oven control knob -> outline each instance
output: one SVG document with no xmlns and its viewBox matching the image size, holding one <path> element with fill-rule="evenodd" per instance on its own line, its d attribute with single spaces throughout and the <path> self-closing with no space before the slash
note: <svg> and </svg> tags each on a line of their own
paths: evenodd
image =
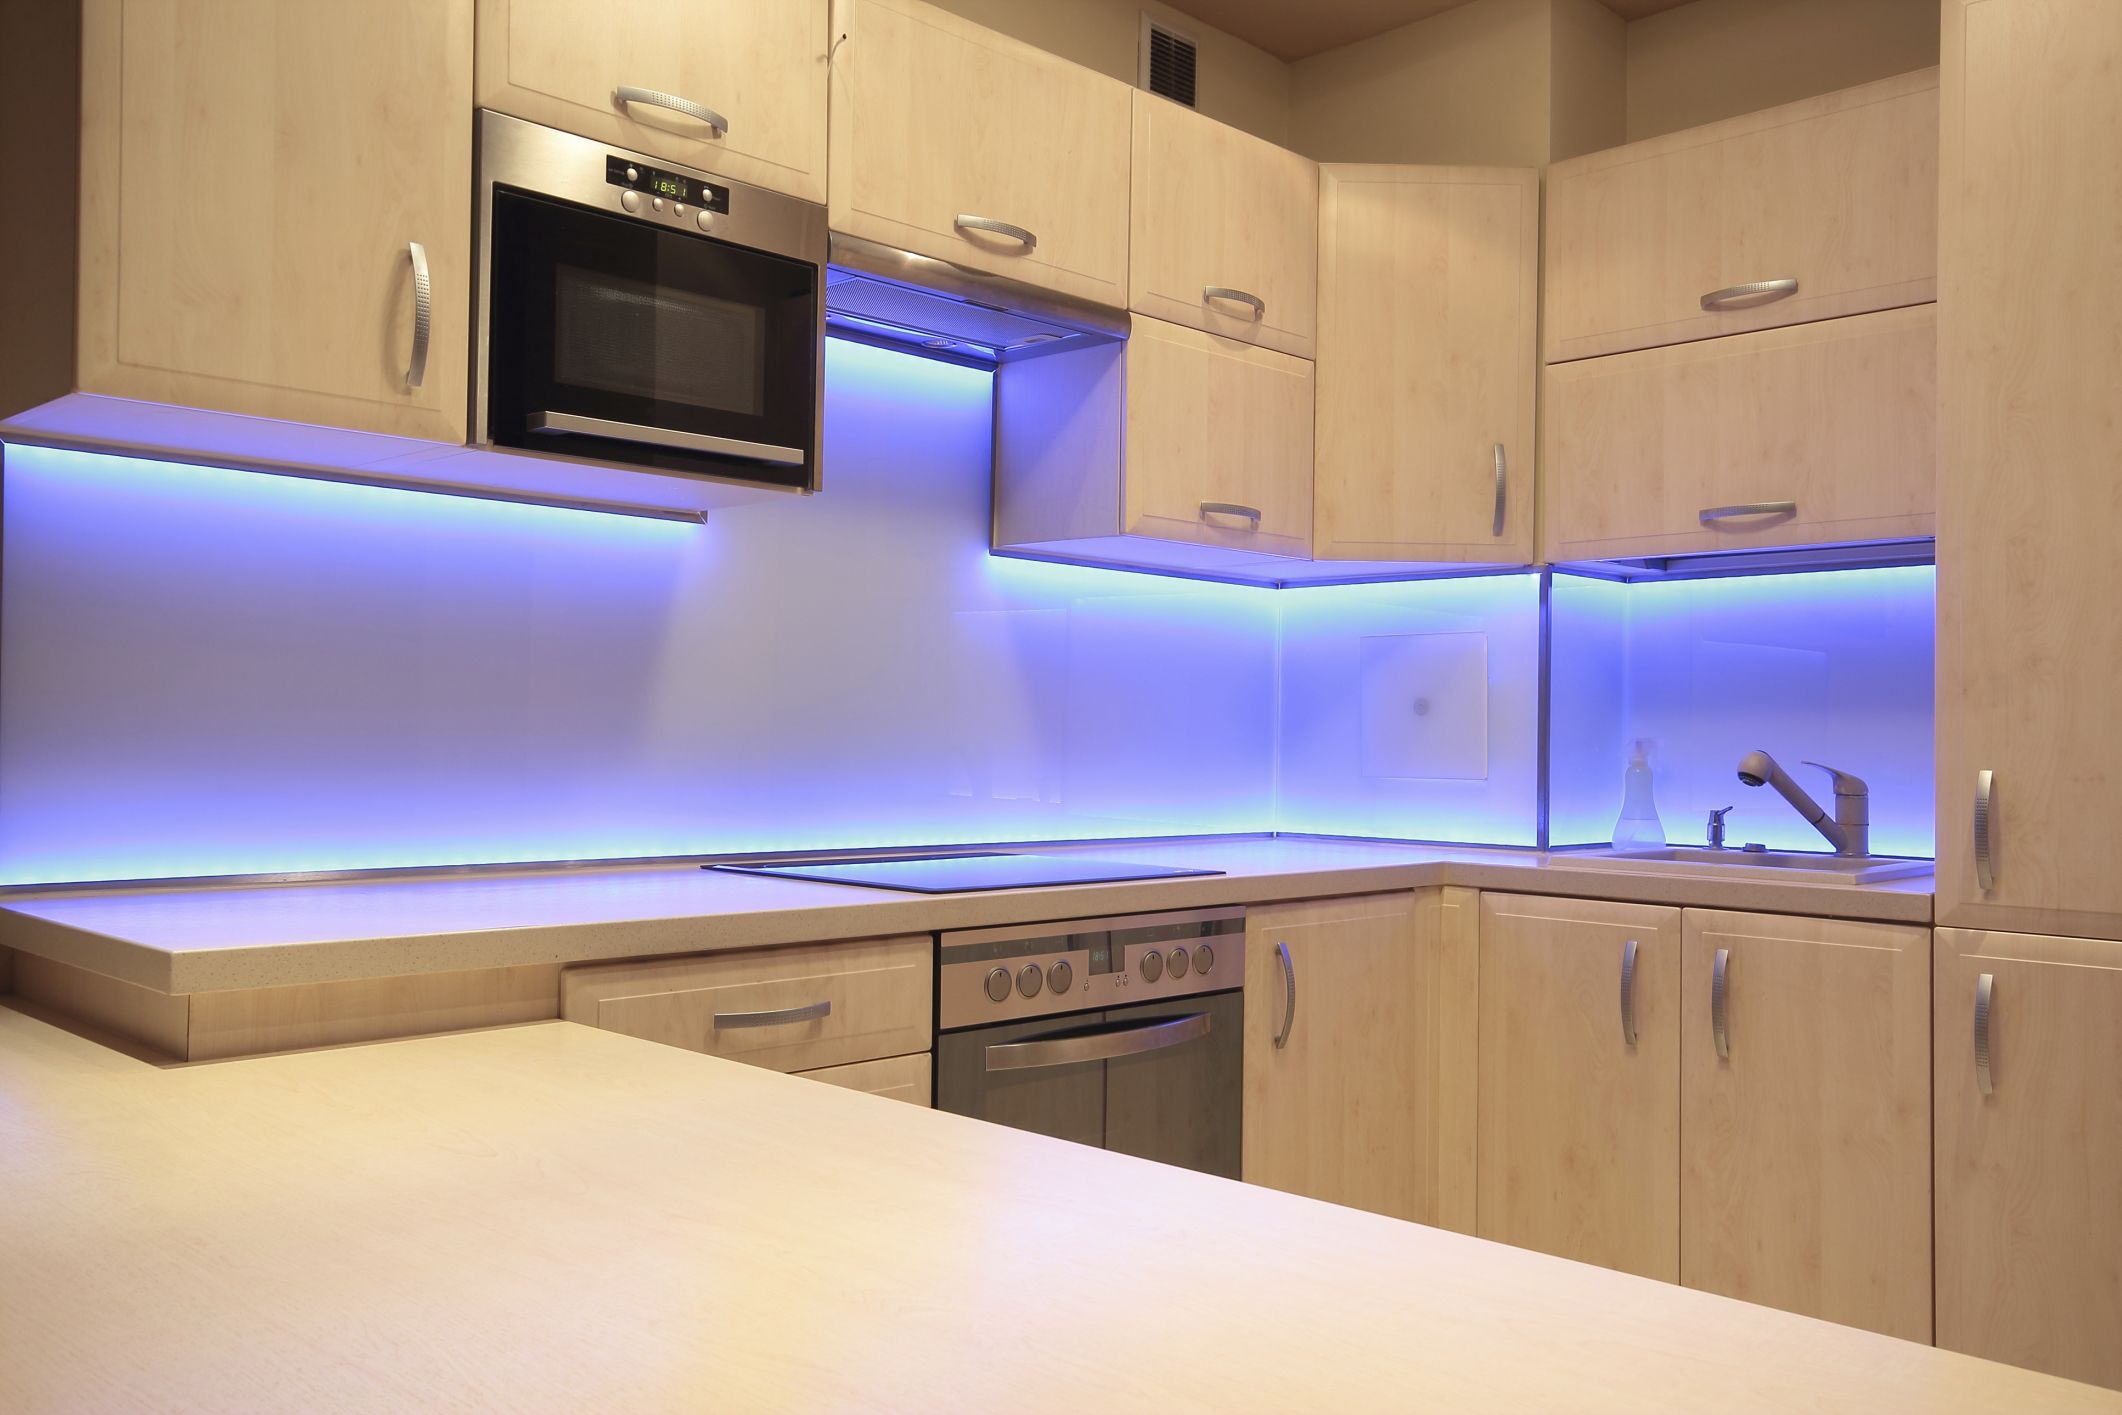
<svg viewBox="0 0 2122 1415">
<path fill-rule="evenodd" d="M 1144 953 L 1138 961 L 1138 968 L 1145 982 L 1154 983 L 1160 979 L 1164 970 L 1163 957 L 1154 949 Z"/>
<path fill-rule="evenodd" d="M 1044 976 L 1040 966 L 1034 963 L 1027 963 L 1020 969 L 1017 979 L 1018 990 L 1023 997 L 1028 999 L 1036 996 L 1043 986 Z"/>
<path fill-rule="evenodd" d="M 1011 978 L 1007 968 L 996 967 L 987 974 L 985 982 L 985 990 L 991 1001 L 998 1003 L 1005 1001 L 1009 995 L 1011 987 Z"/>
<path fill-rule="evenodd" d="M 697 222 L 698 227 L 704 231 L 712 230 L 714 222 L 714 213 L 709 210 L 703 210 L 698 213 Z"/>
<path fill-rule="evenodd" d="M 1212 948 L 1208 943 L 1198 944 L 1194 952 L 1194 969 L 1197 974 L 1205 976 L 1213 970 L 1215 960 Z"/>
<path fill-rule="evenodd" d="M 664 201 L 661 196 L 651 198 L 652 209 L 661 212 L 664 208 Z"/>
<path fill-rule="evenodd" d="M 1176 979 L 1185 977 L 1189 968 L 1188 954 L 1183 947 L 1174 947 L 1169 953 L 1169 970 L 1172 977 Z"/>
<path fill-rule="evenodd" d="M 1072 966 L 1066 959 L 1052 963 L 1047 972 L 1047 986 L 1049 993 L 1066 994 L 1072 986 Z"/>
<path fill-rule="evenodd" d="M 638 212 L 642 204 L 641 195 L 637 192 L 629 190 L 621 193 L 620 198 L 620 203 L 623 209 L 630 213 Z"/>
<path fill-rule="evenodd" d="M 627 166 L 624 171 L 625 180 L 630 183 L 637 181 L 639 177 L 638 169 L 632 166 Z"/>
</svg>

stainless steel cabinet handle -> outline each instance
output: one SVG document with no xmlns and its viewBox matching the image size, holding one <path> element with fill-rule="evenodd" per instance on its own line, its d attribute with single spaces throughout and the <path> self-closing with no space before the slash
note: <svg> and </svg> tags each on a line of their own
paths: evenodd
<svg viewBox="0 0 2122 1415">
<path fill-rule="evenodd" d="M 1021 242 L 1026 253 L 1036 249 L 1038 239 L 1034 233 L 1023 227 L 997 219 L 970 214 L 958 214 L 954 220 L 954 226 L 960 231 L 980 231 L 1005 236 Z"/>
<path fill-rule="evenodd" d="M 1507 462 L 1504 444 L 1497 442 L 1493 446 L 1494 488 L 1494 505 L 1492 523 L 1492 536 L 1501 536 L 1504 532 L 1508 500 Z"/>
<path fill-rule="evenodd" d="M 1713 1039 L 1717 1055 L 1721 1059 L 1729 1059 L 1728 1014 L 1728 980 L 1730 949 L 1720 948 L 1715 951 L 1711 995 L 1711 1011 Z"/>
<path fill-rule="evenodd" d="M 526 423 L 530 431 L 556 435 L 575 434 L 687 451 L 695 451 L 778 465 L 799 466 L 806 460 L 806 453 L 801 449 L 548 411 L 531 412 Z"/>
<path fill-rule="evenodd" d="M 614 89 L 613 102 L 615 107 L 623 109 L 632 104 L 640 104 L 662 108 L 694 119 L 708 126 L 716 138 L 726 137 L 729 127 L 728 120 L 720 113 L 694 101 L 678 96 L 646 88 L 622 85 Z"/>
<path fill-rule="evenodd" d="M 1991 1042 L 1994 979 L 1991 973 L 1981 973 L 1977 981 L 1974 1014 L 1974 1060 L 1978 1092 L 1985 1097 L 1993 1094 L 1994 1082 Z"/>
<path fill-rule="evenodd" d="M 1996 883 L 1992 849 L 1992 809 L 1993 771 L 1978 770 L 1973 815 L 1973 841 L 1978 888 L 1985 892 L 1991 891 Z"/>
<path fill-rule="evenodd" d="M 412 269 L 414 313 L 413 341 L 406 375 L 407 388 L 419 388 L 423 383 L 430 344 L 432 320 L 432 292 L 427 256 L 423 245 L 418 242 L 408 242 L 408 251 Z"/>
<path fill-rule="evenodd" d="M 1295 971 L 1290 951 L 1286 942 L 1277 942 L 1276 951 L 1284 973 L 1286 1004 L 1283 1022 L 1274 1042 L 1274 1048 L 1281 1049 L 1286 1045 L 1292 1030 L 1296 1014 L 1297 998 Z"/>
<path fill-rule="evenodd" d="M 1638 940 L 1630 939 L 1625 942 L 1622 957 L 1620 991 L 1621 1026 L 1625 1045 L 1632 1048 L 1637 1044 L 1638 1036 L 1635 1014 L 1635 980 L 1639 948 Z"/>
<path fill-rule="evenodd" d="M 1203 302 L 1220 300 L 1247 305 L 1253 309 L 1255 322 L 1264 318 L 1266 306 L 1264 301 L 1251 293 L 1236 288 L 1211 285 L 1204 287 Z"/>
<path fill-rule="evenodd" d="M 1225 515 L 1247 519 L 1253 529 L 1258 529 L 1262 520 L 1262 514 L 1259 509 L 1241 504 L 1211 501 L 1199 502 L 1199 514 L 1203 518 L 1213 515 Z"/>
<path fill-rule="evenodd" d="M 1776 515 L 1794 515 L 1798 508 L 1796 501 L 1768 501 L 1762 502 L 1706 508 L 1698 513 L 1699 523 L 1706 525 L 1730 518 Z"/>
<path fill-rule="evenodd" d="M 984 1053 L 984 1068 L 987 1072 L 1040 1068 L 1111 1059 L 1173 1047 L 1205 1037 L 1211 1032 L 1211 1016 L 1205 1012 L 1110 1030 L 1095 1031 L 986 1046 Z"/>
<path fill-rule="evenodd" d="M 1699 299 L 1702 310 L 1711 312 L 1749 309 L 1775 302 L 1794 295 L 1800 286 L 1797 279 L 1777 279 L 1736 285 L 1705 294 Z"/>
<path fill-rule="evenodd" d="M 793 1007 L 754 1011 L 713 1014 L 713 1026 L 717 1029 L 753 1028 L 818 1021 L 830 1015 L 833 1006 L 829 999 Z"/>
</svg>

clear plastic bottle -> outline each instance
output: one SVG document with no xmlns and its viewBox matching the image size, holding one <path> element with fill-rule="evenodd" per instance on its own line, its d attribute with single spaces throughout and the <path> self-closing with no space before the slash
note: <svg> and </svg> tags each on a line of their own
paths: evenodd
<svg viewBox="0 0 2122 1415">
<path fill-rule="evenodd" d="M 1654 803 L 1649 753 L 1654 744 L 1650 739 L 1637 739 L 1624 777 L 1624 800 L 1611 838 L 1615 850 L 1647 849 L 1664 846 L 1666 838 Z"/>
</svg>

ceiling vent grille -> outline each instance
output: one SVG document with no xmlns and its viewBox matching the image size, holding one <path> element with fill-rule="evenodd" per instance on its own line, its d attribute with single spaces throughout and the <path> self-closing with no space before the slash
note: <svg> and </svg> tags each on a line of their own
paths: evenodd
<svg viewBox="0 0 2122 1415">
<path fill-rule="evenodd" d="M 1191 107 L 1196 105 L 1197 44 L 1193 39 L 1154 22 L 1144 14 L 1141 55 L 1141 86 L 1153 93 Z"/>
</svg>

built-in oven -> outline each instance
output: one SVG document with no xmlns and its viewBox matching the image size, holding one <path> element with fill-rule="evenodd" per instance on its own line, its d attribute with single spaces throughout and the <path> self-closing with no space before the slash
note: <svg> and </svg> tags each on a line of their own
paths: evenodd
<svg viewBox="0 0 2122 1415">
<path fill-rule="evenodd" d="M 934 1100 L 939 1109 L 1222 1176 L 1239 1178 L 1241 1160 L 1244 910 L 1228 908 L 945 933 L 939 936 Z"/>
<path fill-rule="evenodd" d="M 483 110 L 478 122 L 478 294 L 472 419 L 474 444 L 603 464 L 631 465 L 808 491 L 817 487 L 827 227 L 824 207 Z"/>
</svg>

